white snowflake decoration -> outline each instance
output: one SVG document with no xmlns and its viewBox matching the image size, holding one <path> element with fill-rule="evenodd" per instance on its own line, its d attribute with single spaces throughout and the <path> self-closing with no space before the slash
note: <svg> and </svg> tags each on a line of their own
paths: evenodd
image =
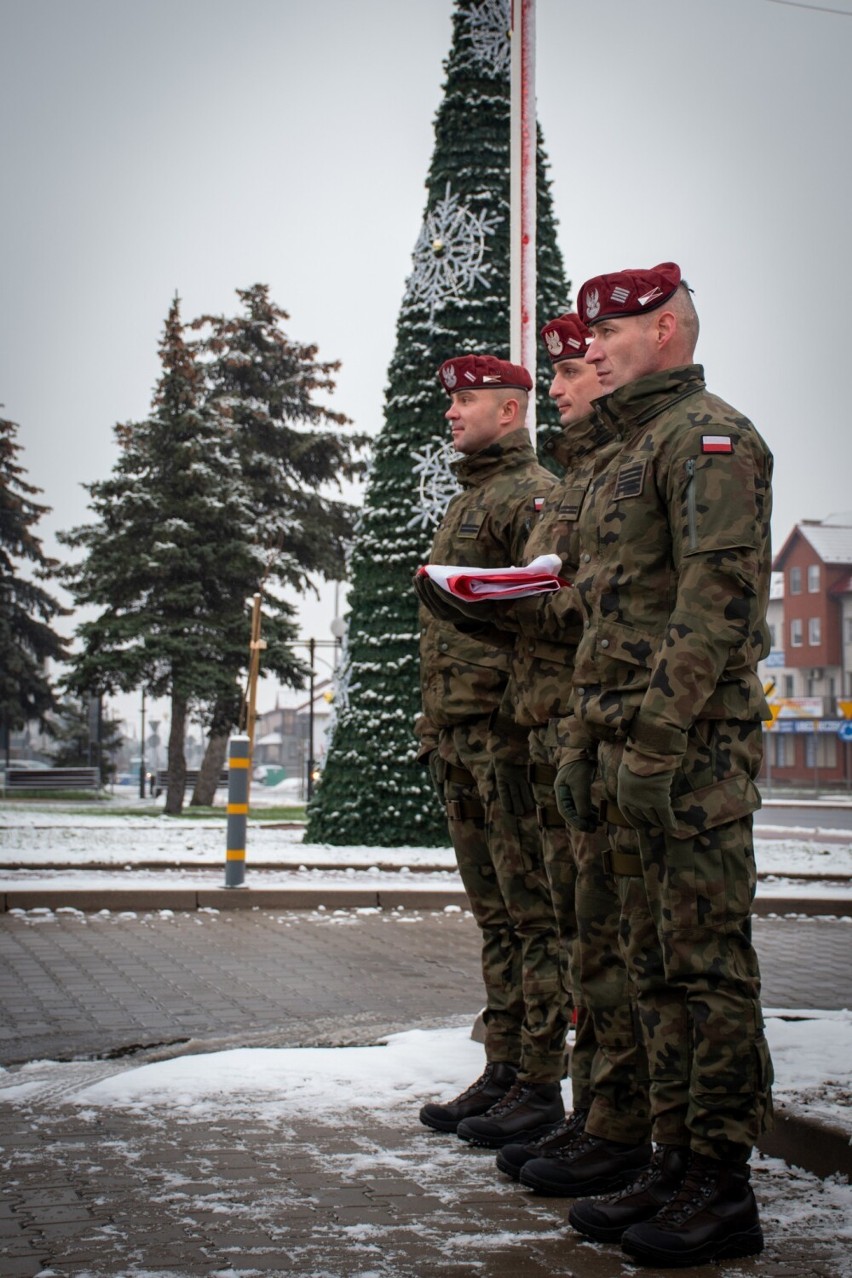
<svg viewBox="0 0 852 1278">
<path fill-rule="evenodd" d="M 498 75 L 509 72 L 511 57 L 510 44 L 511 0 L 482 0 L 479 4 L 471 7 L 468 16 L 470 30 L 469 35 L 475 59 Z"/>
<path fill-rule="evenodd" d="M 453 459 L 457 459 L 459 455 L 448 441 L 437 439 L 433 445 L 429 445 L 421 452 L 413 451 L 413 472 L 419 476 L 419 495 L 420 503 L 417 514 L 406 524 L 409 529 L 417 527 L 424 529 L 438 525 L 451 498 L 462 489 L 450 464 Z"/>
<path fill-rule="evenodd" d="M 449 181 L 444 195 L 428 212 L 413 252 L 413 269 L 407 283 L 405 302 L 425 301 L 430 307 L 430 322 L 434 320 L 435 311 L 453 297 L 461 297 L 477 283 L 487 283 L 484 266 L 486 236 L 493 233 L 500 221 L 499 217 L 486 213 L 474 214 L 461 204 L 458 195 L 452 193 Z"/>
</svg>

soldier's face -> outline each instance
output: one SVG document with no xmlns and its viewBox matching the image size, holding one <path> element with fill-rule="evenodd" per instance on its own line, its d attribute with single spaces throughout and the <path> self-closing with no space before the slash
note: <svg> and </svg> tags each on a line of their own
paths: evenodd
<svg viewBox="0 0 852 1278">
<path fill-rule="evenodd" d="M 556 405 L 561 425 L 566 427 L 580 420 L 590 413 L 592 400 L 603 393 L 595 367 L 579 357 L 558 361 L 553 367 L 553 377 L 549 392 Z"/>
<path fill-rule="evenodd" d="M 654 315 L 604 320 L 592 327 L 593 337 L 584 359 L 596 369 L 601 395 L 658 370 L 658 345 L 655 338 Z"/>
<path fill-rule="evenodd" d="M 507 421 L 505 393 L 484 389 L 462 390 L 452 393 L 450 407 L 444 415 L 451 427 L 453 447 L 459 452 L 467 455 L 477 452 L 491 444 L 506 431 Z"/>
</svg>

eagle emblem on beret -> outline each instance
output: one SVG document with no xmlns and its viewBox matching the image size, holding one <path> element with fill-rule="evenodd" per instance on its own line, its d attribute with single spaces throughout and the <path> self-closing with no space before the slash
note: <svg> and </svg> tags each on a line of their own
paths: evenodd
<svg viewBox="0 0 852 1278">
<path fill-rule="evenodd" d="M 457 385 L 457 376 L 454 366 L 451 364 L 444 369 L 443 376 L 444 383 L 447 389 L 451 390 Z"/>
<path fill-rule="evenodd" d="M 593 320 L 600 313 L 600 298 L 598 289 L 592 289 L 585 298 L 585 307 L 587 320 Z"/>
<path fill-rule="evenodd" d="M 564 345 L 557 331 L 551 330 L 546 333 L 545 342 L 548 350 L 552 357 L 559 354 L 564 350 Z"/>
</svg>

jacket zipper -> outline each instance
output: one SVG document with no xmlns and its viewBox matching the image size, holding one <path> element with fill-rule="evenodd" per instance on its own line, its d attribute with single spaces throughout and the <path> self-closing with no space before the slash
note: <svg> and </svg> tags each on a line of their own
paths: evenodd
<svg viewBox="0 0 852 1278">
<path fill-rule="evenodd" d="M 686 493 L 689 548 L 694 551 L 698 545 L 695 483 L 695 459 L 687 459 L 685 466 L 687 477 Z"/>
</svg>

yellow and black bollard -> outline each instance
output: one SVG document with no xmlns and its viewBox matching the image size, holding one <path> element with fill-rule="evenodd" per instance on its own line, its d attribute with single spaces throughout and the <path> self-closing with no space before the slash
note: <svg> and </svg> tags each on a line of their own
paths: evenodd
<svg viewBox="0 0 852 1278">
<path fill-rule="evenodd" d="M 244 886 L 247 824 L 249 801 L 250 763 L 250 738 L 246 735 L 233 735 L 229 742 L 229 759 L 225 888 Z"/>
</svg>

